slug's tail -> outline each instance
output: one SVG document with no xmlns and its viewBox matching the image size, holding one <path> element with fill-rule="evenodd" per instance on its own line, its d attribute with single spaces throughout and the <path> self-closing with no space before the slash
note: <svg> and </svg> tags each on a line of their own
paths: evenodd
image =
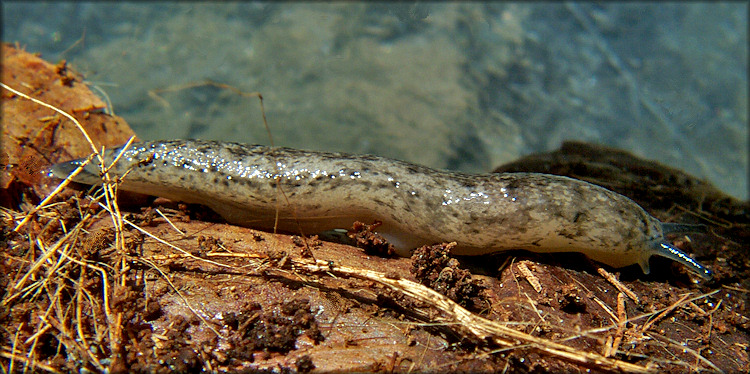
<svg viewBox="0 0 750 374">
<path fill-rule="evenodd" d="M 51 174 L 60 179 L 65 179 L 85 161 L 85 159 L 79 159 L 56 164 L 50 168 Z M 92 184 L 90 185 L 101 183 L 101 177 L 96 173 L 90 172 L 91 164 L 88 164 L 72 181 L 85 184 Z"/>
<path fill-rule="evenodd" d="M 685 266 L 705 280 L 710 281 L 713 277 L 713 273 L 707 268 L 680 250 L 665 242 L 652 242 L 653 250 L 653 254 L 673 260 Z M 644 266 L 642 263 L 641 265 L 644 270 L 644 273 L 648 274 L 648 265 Z"/>
</svg>

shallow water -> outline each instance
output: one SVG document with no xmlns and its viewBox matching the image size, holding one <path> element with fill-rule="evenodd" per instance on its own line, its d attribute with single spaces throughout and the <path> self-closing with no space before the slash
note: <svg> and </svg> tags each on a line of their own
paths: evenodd
<svg viewBox="0 0 750 374">
<path fill-rule="evenodd" d="M 64 57 L 93 84 L 107 92 L 116 113 L 124 117 L 143 139 L 192 137 L 269 144 L 256 100 L 208 86 L 149 95 L 151 91 L 209 80 L 263 93 L 275 144 L 302 148 L 379 154 L 443 168 L 483 172 L 527 153 L 556 149 L 564 139 L 578 139 L 617 146 L 702 176 L 734 196 L 748 199 L 747 3 L 705 4 L 541 4 L 472 3 L 402 4 L 349 3 L 329 4 L 287 3 L 15 3 L 3 2 L 3 41 L 17 43 L 53 62 Z"/>
</svg>

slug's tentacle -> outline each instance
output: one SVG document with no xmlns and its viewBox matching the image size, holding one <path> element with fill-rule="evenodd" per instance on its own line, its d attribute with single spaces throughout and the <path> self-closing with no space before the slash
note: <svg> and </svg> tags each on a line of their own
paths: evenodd
<svg viewBox="0 0 750 374">
<path fill-rule="evenodd" d="M 708 232 L 707 226 L 702 224 L 688 224 L 680 223 L 662 222 L 662 230 L 665 235 L 676 233 L 704 233 Z"/>
<path fill-rule="evenodd" d="M 457 242 L 452 252 L 458 255 L 479 255 L 512 249 L 524 249 L 541 253 L 564 252 L 580 252 L 597 261 L 616 267 L 638 264 L 648 273 L 648 261 L 652 254 L 667 257 L 685 265 L 708 280 L 710 272 L 686 255 L 666 244 L 664 234 L 692 230 L 697 227 L 660 222 L 626 197 L 596 185 L 566 177 L 535 173 L 467 174 L 437 170 L 400 161 L 367 155 L 352 155 L 197 140 L 174 140 L 131 144 L 129 149 L 116 148 L 106 152 L 104 158 L 107 165 L 122 152 L 119 161 L 109 171 L 120 177 L 127 172 L 120 189 L 206 205 L 233 224 L 293 232 L 315 233 L 340 228 L 349 228 L 354 221 L 383 223 L 377 230 L 396 245 L 397 254 L 408 256 L 414 247 L 441 242 Z M 101 182 L 100 169 L 89 163 L 74 181 L 93 185 Z M 55 165 L 51 172 L 63 179 L 79 165 L 79 160 Z M 277 204 L 279 183 L 283 187 L 285 198 Z"/>
<path fill-rule="evenodd" d="M 706 280 L 711 280 L 713 277 L 713 272 L 680 250 L 665 242 L 654 242 L 652 245 L 654 249 L 654 254 L 663 257 L 673 260 L 683 265 Z M 645 274 L 649 273 L 648 262 L 643 270 Z"/>
</svg>

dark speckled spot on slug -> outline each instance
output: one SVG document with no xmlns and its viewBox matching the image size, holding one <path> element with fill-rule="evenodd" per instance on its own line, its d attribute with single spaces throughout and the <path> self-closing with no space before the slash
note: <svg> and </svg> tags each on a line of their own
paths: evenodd
<svg viewBox="0 0 750 374">
<path fill-rule="evenodd" d="M 575 223 L 579 221 L 579 219 L 585 214 L 583 213 L 579 211 L 580 212 L 576 212 L 572 221 L 573 222 Z"/>
<path fill-rule="evenodd" d="M 245 149 L 240 147 L 228 147 L 226 150 L 234 157 L 238 159 L 246 158 L 247 157 L 251 155 L 252 154 Z"/>
<path fill-rule="evenodd" d="M 370 155 L 361 155 L 363 156 L 359 157 L 360 160 L 371 161 L 379 161 L 381 160 L 379 157 Z"/>
</svg>

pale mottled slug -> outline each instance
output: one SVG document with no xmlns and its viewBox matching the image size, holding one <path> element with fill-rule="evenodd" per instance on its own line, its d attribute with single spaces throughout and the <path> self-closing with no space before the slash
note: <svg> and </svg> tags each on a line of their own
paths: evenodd
<svg viewBox="0 0 750 374">
<path fill-rule="evenodd" d="M 560 176 L 531 173 L 513 173 L 472 175 L 438 170 L 377 156 L 318 152 L 210 141 L 175 140 L 136 143 L 126 150 L 111 172 L 118 176 L 130 170 L 120 189 L 208 206 L 231 223 L 266 229 L 273 227 L 277 211 L 279 215 L 279 229 L 291 232 L 315 233 L 333 229 L 350 227 L 354 221 L 371 222 L 378 220 L 383 223 L 377 231 L 395 245 L 401 255 L 408 256 L 411 249 L 426 244 L 456 241 L 457 245 L 451 252 L 458 255 L 481 255 L 509 249 L 522 249 L 538 252 L 580 252 L 592 259 L 617 268 L 638 263 L 645 274 L 649 274 L 649 258 L 654 255 L 666 257 L 684 265 L 705 279 L 712 278 L 709 270 L 665 241 L 664 233 L 683 231 L 683 226 L 659 222 L 630 199 L 604 188 L 582 181 Z M 99 168 L 92 163 L 73 180 L 87 184 L 101 183 Z M 80 164 L 79 160 L 54 165 L 52 171 L 57 177 L 64 178 Z M 105 160 L 110 163 L 122 148 L 106 151 Z M 286 199 L 275 188 L 279 181 Z"/>
</svg>

